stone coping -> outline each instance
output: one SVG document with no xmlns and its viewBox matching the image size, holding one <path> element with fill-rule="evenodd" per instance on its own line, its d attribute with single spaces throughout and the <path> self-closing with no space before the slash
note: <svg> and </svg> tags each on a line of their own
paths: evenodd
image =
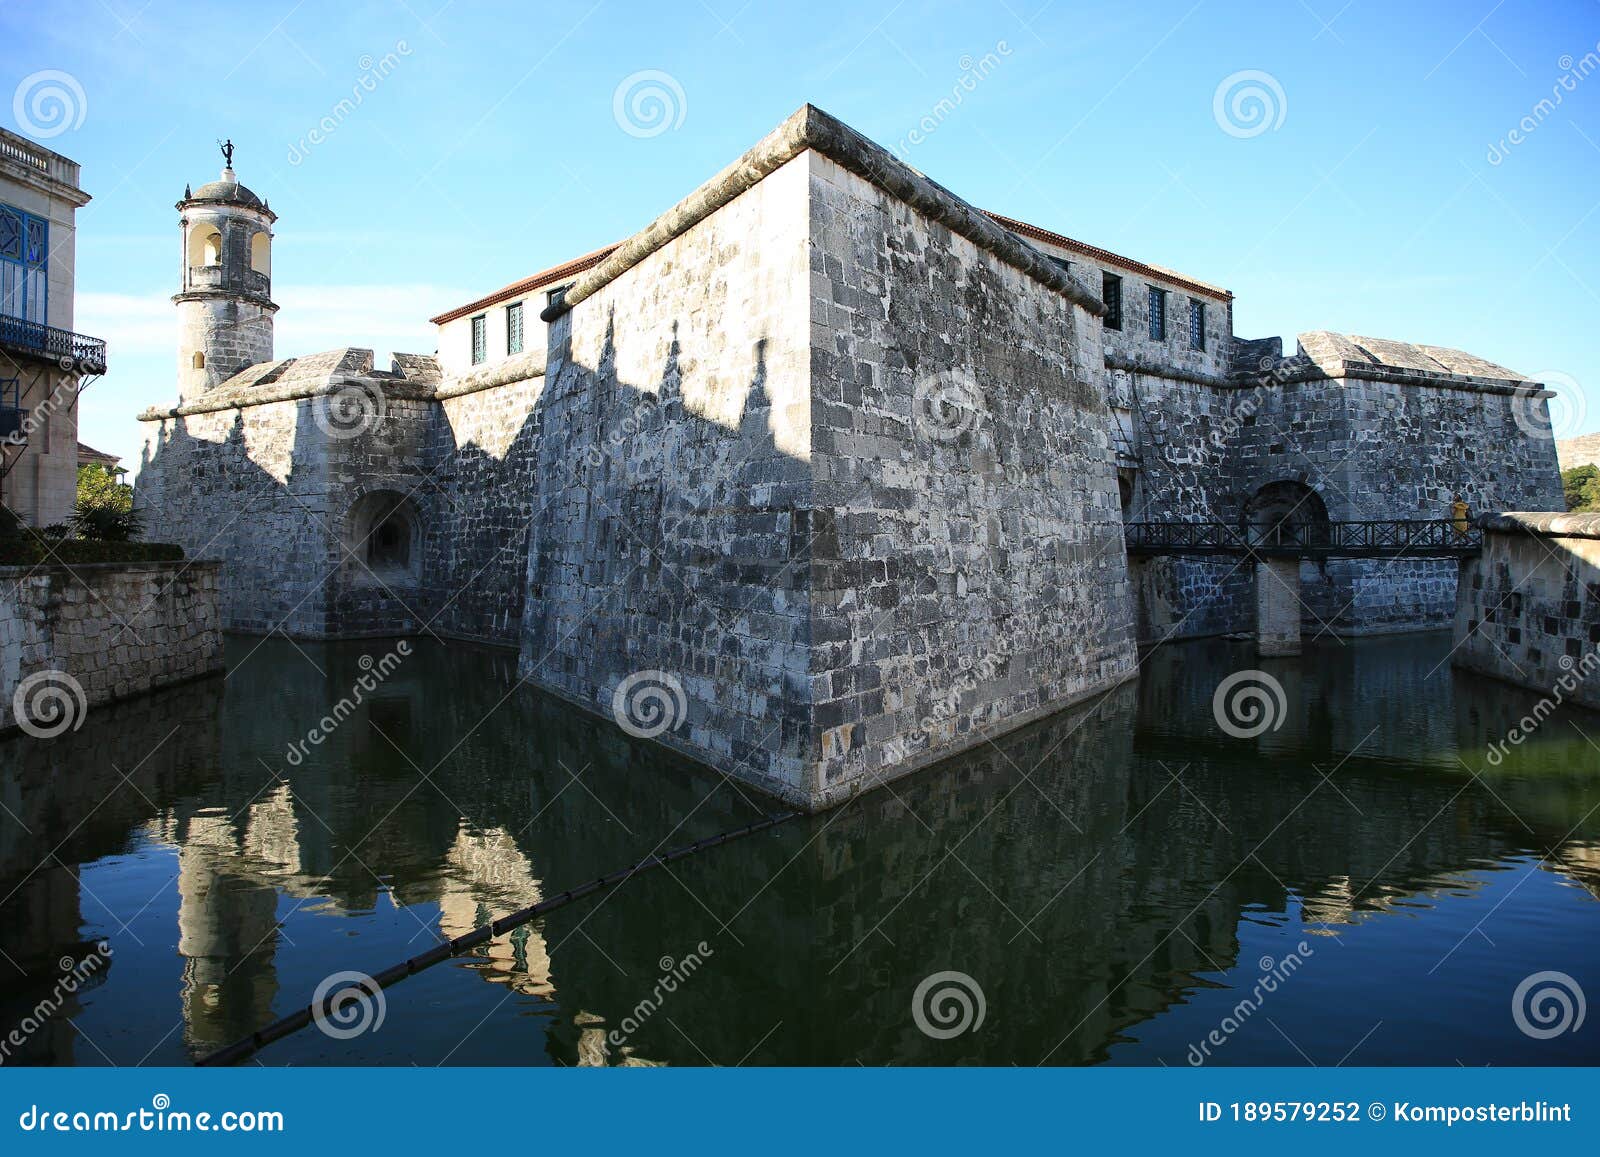
<svg viewBox="0 0 1600 1157">
<path fill-rule="evenodd" d="M 1483 514 L 1477 523 L 1485 532 L 1543 537 L 1600 539 L 1600 514 L 1591 513 L 1539 512 L 1502 512 Z"/>
<path fill-rule="evenodd" d="M 166 409 L 150 408 L 138 415 L 138 420 L 150 422 L 324 396 L 346 389 L 353 383 L 369 385 L 380 390 L 386 398 L 423 401 L 442 401 L 502 386 L 544 377 L 546 369 L 545 351 L 537 351 L 500 362 L 491 367 L 434 385 L 388 376 L 349 375 L 337 381 L 304 381 L 222 394 L 209 394 L 197 401 Z"/>
<path fill-rule="evenodd" d="M 1124 355 L 1107 353 L 1103 359 L 1107 368 L 1148 376 L 1192 383 L 1219 389 L 1237 390 L 1346 379 L 1360 379 L 1481 393 L 1549 398 L 1556 395 L 1537 383 L 1515 382 L 1436 373 L 1385 366 L 1345 362 L 1336 367 L 1327 367 L 1307 359 L 1287 359 L 1275 370 L 1237 372 L 1224 376 L 1183 369 L 1173 365 L 1155 363 Z"/>
<path fill-rule="evenodd" d="M 1524 382 L 1437 373 L 1405 368 L 1344 361 L 1331 365 L 1324 365 L 1308 358 L 1294 357 L 1273 369 L 1236 371 L 1218 384 L 1235 388 L 1295 384 L 1304 382 L 1346 379 L 1367 380 L 1500 395 L 1549 398 L 1557 395 L 1537 382 Z"/>
<path fill-rule="evenodd" d="M 618 247 L 600 263 L 578 276 L 566 293 L 542 312 L 541 319 L 552 322 L 807 150 L 813 150 L 910 205 L 918 211 L 1098 316 L 1106 311 L 1102 302 L 1050 259 L 987 215 L 921 174 L 834 117 L 806 103 L 750 150 Z"/>
<path fill-rule="evenodd" d="M 543 377 L 546 373 L 546 350 L 537 350 L 508 358 L 502 361 L 442 382 L 435 389 L 433 396 L 441 401 L 489 389 Z"/>
<path fill-rule="evenodd" d="M 380 388 L 387 398 L 433 400 L 436 387 L 393 378 L 375 378 L 351 375 L 336 381 L 293 382 L 281 385 L 251 388 L 247 391 L 209 394 L 196 401 L 164 409 L 152 407 L 138 415 L 138 420 L 147 422 L 229 410 L 242 409 L 276 402 L 291 401 L 333 394 L 348 388 L 352 382 L 369 383 Z"/>
</svg>

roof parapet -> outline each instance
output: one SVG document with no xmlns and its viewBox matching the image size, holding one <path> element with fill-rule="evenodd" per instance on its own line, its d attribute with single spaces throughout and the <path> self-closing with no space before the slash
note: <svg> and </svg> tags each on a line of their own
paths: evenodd
<svg viewBox="0 0 1600 1157">
<path fill-rule="evenodd" d="M 543 320 L 551 322 L 744 193 L 809 148 L 886 191 L 1004 262 L 1051 288 L 1094 315 L 1104 314 L 1103 302 L 1045 256 L 988 215 L 932 181 L 834 117 L 807 103 L 738 159 L 579 276 L 563 297 L 540 313 Z"/>
</svg>

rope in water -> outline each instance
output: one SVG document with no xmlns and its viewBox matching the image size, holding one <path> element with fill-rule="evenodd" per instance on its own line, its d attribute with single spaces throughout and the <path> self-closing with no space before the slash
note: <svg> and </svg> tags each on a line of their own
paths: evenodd
<svg viewBox="0 0 1600 1157">
<path fill-rule="evenodd" d="M 372 992 L 365 983 L 361 987 L 367 998 L 441 962 L 482 945 L 515 928 L 598 891 L 618 885 L 646 871 L 776 826 L 800 815 L 792 811 L 770 815 L 742 827 L 686 845 L 662 855 L 653 855 L 627 867 L 519 910 L 455 938 L 370 977 Z M 227 1066 L 249 1058 L 269 1044 L 282 1039 L 308 1026 L 320 1015 L 331 1018 L 339 998 L 352 990 L 347 988 L 330 992 L 318 1002 L 307 1006 L 259 1030 L 196 1061 L 197 1066 Z"/>
</svg>

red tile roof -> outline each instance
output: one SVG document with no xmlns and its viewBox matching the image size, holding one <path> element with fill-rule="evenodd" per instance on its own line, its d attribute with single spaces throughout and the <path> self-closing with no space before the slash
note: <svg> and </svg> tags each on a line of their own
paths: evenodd
<svg viewBox="0 0 1600 1157">
<path fill-rule="evenodd" d="M 442 324 L 481 310 L 507 298 L 516 296 L 552 283 L 559 282 L 585 271 L 600 263 L 618 247 L 619 243 L 604 247 L 514 282 L 492 293 L 429 319 L 433 324 Z"/>
</svg>

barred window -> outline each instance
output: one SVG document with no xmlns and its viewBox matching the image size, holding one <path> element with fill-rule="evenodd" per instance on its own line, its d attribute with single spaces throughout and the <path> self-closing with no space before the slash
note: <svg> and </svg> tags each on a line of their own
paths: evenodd
<svg viewBox="0 0 1600 1157">
<path fill-rule="evenodd" d="M 473 364 L 478 364 L 484 361 L 486 357 L 486 315 L 479 315 L 471 319 L 471 360 Z"/>
<path fill-rule="evenodd" d="M 1189 345 L 1192 350 L 1204 351 L 1206 347 L 1206 310 L 1205 303 L 1197 299 L 1191 298 L 1189 304 Z"/>
<path fill-rule="evenodd" d="M 1103 277 L 1102 297 L 1106 308 L 1104 319 L 1104 327 L 1115 330 L 1121 330 L 1123 326 L 1122 315 L 1122 280 L 1120 276 L 1104 272 Z"/>
<path fill-rule="evenodd" d="M 507 354 L 517 354 L 523 351 L 524 336 L 523 313 L 523 302 L 518 302 L 506 307 Z"/>
<path fill-rule="evenodd" d="M 1149 290 L 1149 338 L 1154 341 L 1165 341 L 1167 334 L 1166 312 L 1167 302 L 1167 291 L 1153 286 Z"/>
</svg>

